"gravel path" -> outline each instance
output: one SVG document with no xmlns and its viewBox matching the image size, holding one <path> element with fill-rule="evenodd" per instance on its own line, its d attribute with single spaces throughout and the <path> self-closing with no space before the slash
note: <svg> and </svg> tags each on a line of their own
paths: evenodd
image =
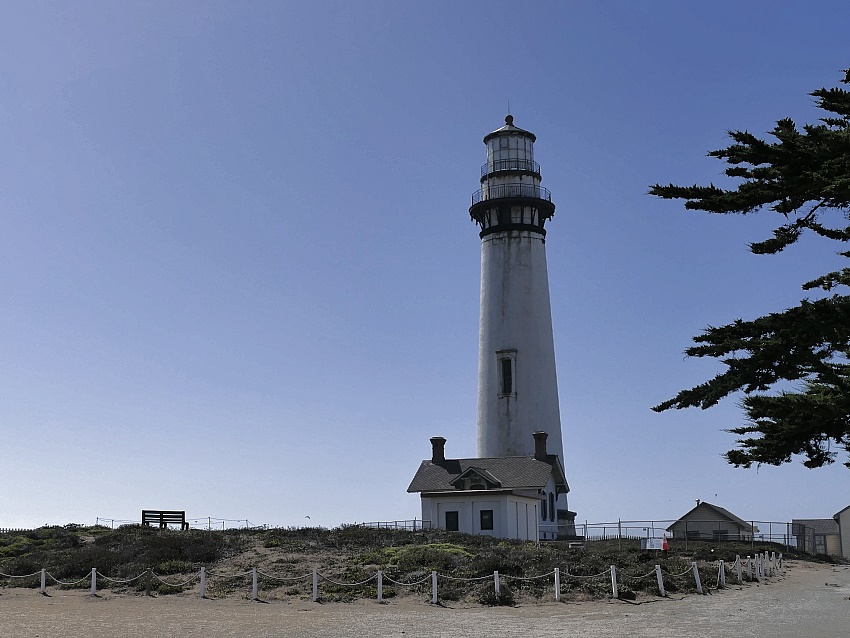
<svg viewBox="0 0 850 638">
<path fill-rule="evenodd" d="M 65 636 L 94 636 L 210 638 L 241 636 L 269 637 L 434 636 L 444 637 L 473 636 L 525 637 L 575 635 L 585 637 L 615 636 L 673 638 L 691 635 L 726 637 L 737 634 L 755 638 L 834 638 L 850 635 L 850 567 L 789 562 L 786 574 L 761 585 L 735 586 L 711 595 L 647 599 L 637 605 L 624 602 L 546 603 L 505 608 L 433 606 L 412 597 L 380 606 L 374 602 L 320 604 L 298 601 L 275 601 L 269 604 L 252 603 L 243 599 L 201 600 L 188 595 L 154 597 L 106 594 L 92 599 L 83 591 L 52 591 L 50 597 L 42 597 L 37 590 L 0 589 L 0 637 L 18 638 Z"/>
</svg>

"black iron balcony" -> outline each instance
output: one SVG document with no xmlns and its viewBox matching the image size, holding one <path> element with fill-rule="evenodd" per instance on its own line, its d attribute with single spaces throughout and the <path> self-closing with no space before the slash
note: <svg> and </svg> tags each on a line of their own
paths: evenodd
<svg viewBox="0 0 850 638">
<path fill-rule="evenodd" d="M 472 204 L 473 206 L 484 201 L 496 199 L 509 198 L 538 199 L 551 202 L 551 194 L 549 190 L 543 187 L 532 184 L 516 183 L 509 183 L 507 184 L 490 185 L 486 188 L 476 191 L 472 196 Z"/>
<path fill-rule="evenodd" d="M 532 160 L 512 158 L 508 159 L 493 160 L 481 166 L 481 177 L 497 172 L 508 171 L 519 171 L 531 173 L 540 176 L 540 164 Z"/>
</svg>

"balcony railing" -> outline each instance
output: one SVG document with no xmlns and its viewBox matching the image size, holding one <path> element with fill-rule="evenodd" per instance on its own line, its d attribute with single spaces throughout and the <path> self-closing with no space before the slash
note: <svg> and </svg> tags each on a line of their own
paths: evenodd
<svg viewBox="0 0 850 638">
<path fill-rule="evenodd" d="M 531 184 L 515 183 L 491 185 L 486 188 L 476 191 L 472 196 L 472 206 L 483 201 L 504 198 L 529 198 L 540 199 L 551 202 L 551 194 L 549 190 L 544 187 Z"/>
<path fill-rule="evenodd" d="M 481 176 L 483 177 L 491 173 L 503 171 L 520 171 L 529 172 L 539 176 L 540 174 L 540 164 L 532 160 L 513 158 L 496 160 L 484 164 L 481 168 Z"/>
</svg>

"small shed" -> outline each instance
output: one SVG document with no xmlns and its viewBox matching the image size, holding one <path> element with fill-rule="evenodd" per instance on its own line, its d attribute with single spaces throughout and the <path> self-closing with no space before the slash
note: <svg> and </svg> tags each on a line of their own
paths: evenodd
<svg viewBox="0 0 850 638">
<path fill-rule="evenodd" d="M 697 500 L 696 506 L 667 528 L 673 538 L 712 540 L 751 540 L 758 529 L 724 508 L 702 501 Z"/>
<path fill-rule="evenodd" d="M 837 519 L 792 519 L 792 534 L 795 538 L 797 548 L 802 551 L 818 554 L 841 556 L 840 527 Z"/>
<path fill-rule="evenodd" d="M 839 543 L 840 555 L 846 558 L 850 558 L 850 504 L 848 506 L 836 513 L 833 518 L 837 523 L 839 527 Z"/>
</svg>

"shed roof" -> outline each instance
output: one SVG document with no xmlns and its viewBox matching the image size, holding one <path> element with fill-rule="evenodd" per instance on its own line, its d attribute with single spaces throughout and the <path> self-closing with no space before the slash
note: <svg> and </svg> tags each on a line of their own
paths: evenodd
<svg viewBox="0 0 850 638">
<path fill-rule="evenodd" d="M 758 532 L 758 528 L 754 528 L 753 526 L 734 514 L 722 507 L 703 501 L 697 505 L 677 520 L 674 524 L 667 528 L 669 530 L 675 525 L 701 508 L 706 508 L 716 513 L 720 518 L 724 518 L 730 520 L 738 525 L 742 529 L 754 533 Z"/>
<path fill-rule="evenodd" d="M 840 533 L 839 526 L 836 520 L 832 519 L 792 519 L 792 528 L 797 536 L 798 526 L 803 526 L 815 534 L 825 534 L 836 535 Z"/>
</svg>

